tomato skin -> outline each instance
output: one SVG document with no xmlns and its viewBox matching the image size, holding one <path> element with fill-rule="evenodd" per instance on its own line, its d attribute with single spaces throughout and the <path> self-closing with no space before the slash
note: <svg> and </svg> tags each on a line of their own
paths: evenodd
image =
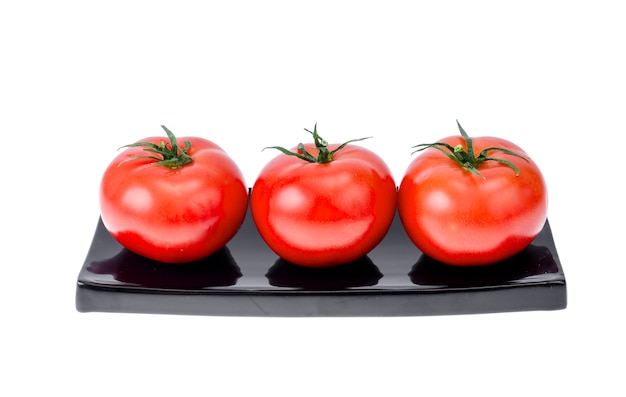
<svg viewBox="0 0 626 397">
<path fill-rule="evenodd" d="M 310 163 L 294 156 L 282 154 L 275 157 L 262 169 L 252 189 L 250 200 L 251 211 L 256 226 L 262 238 L 275 253 L 288 262 L 307 267 L 325 267 L 347 263 L 362 257 L 374 248 L 386 235 L 396 210 L 396 186 L 389 169 L 379 156 L 365 148 L 349 144 L 336 152 L 331 163 Z M 304 144 L 305 149 L 315 157 L 318 151 L 313 144 Z M 332 151 L 339 146 L 330 144 L 327 148 Z"/>
<path fill-rule="evenodd" d="M 485 161 L 478 168 L 484 179 L 464 169 L 435 148 L 428 148 L 410 163 L 401 182 L 398 193 L 398 212 L 403 225 L 412 242 L 425 254 L 437 260 L 451 265 L 466 266 L 489 265 L 514 255 L 530 244 L 543 228 L 547 215 L 548 200 L 546 184 L 538 167 L 520 147 L 506 140 L 493 137 L 472 137 L 475 154 L 489 147 L 499 147 L 507 149 L 526 157 L 529 161 L 503 152 L 489 152 L 491 156 L 509 161 L 518 167 L 520 173 L 517 177 L 514 170 L 503 164 L 493 161 Z M 460 136 L 453 136 L 439 140 L 454 147 L 460 144 L 467 150 L 465 140 Z"/>
<path fill-rule="evenodd" d="M 118 155 L 105 170 L 100 187 L 100 204 L 102 221 L 109 232 L 119 243 L 131 251 L 148 258 L 167 263 L 183 263 L 201 259 L 219 250 L 235 235 L 243 221 L 247 207 L 248 196 L 242 173 L 232 159 L 215 143 L 196 137 L 182 137 L 177 139 L 177 144 L 183 148 L 185 140 L 192 144 L 188 153 L 194 160 L 190 163 L 175 169 L 156 164 L 155 160 L 142 158 L 127 160 L 135 156 L 150 155 L 140 147 L 130 147 Z M 151 137 L 140 140 L 157 144 L 164 141 L 164 137 Z"/>
</svg>

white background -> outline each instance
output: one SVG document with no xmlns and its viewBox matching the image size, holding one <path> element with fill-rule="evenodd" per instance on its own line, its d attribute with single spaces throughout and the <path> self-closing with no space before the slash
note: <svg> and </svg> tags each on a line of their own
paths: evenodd
<svg viewBox="0 0 626 397">
<path fill-rule="evenodd" d="M 626 16 L 618 1 L 431 1 L 202 1 L 8 1 L 0 4 L 0 125 L 2 133 L 2 259 L 0 349 L 2 395 L 190 395 L 197 392 L 218 395 L 565 395 L 623 395 L 624 281 L 623 222 L 625 74 L 624 45 Z M 406 318 L 246 318 L 90 313 L 77 313 L 74 304 L 76 277 L 87 252 L 99 213 L 97 194 L 100 176 L 119 146 L 160 132 L 163 123 L 179 135 L 200 135 L 221 144 L 239 164 L 250 186 L 262 166 L 276 153 L 260 152 L 265 145 L 294 145 L 309 137 L 303 130 L 317 122 L 321 136 L 336 142 L 373 135 L 361 145 L 375 149 L 389 164 L 398 182 L 412 157 L 410 146 L 457 133 L 455 118 L 473 135 L 496 135 L 520 144 L 543 169 L 550 191 L 549 216 L 568 282 L 569 306 L 563 311 Z"/>
</svg>

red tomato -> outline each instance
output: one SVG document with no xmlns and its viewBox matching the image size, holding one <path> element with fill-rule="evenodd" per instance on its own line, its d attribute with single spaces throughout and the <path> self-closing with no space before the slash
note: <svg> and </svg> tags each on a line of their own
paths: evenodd
<svg viewBox="0 0 626 397">
<path fill-rule="evenodd" d="M 465 139 L 466 135 L 459 124 L 462 136 L 447 137 L 434 146 L 428 145 L 418 145 L 423 152 L 410 164 L 400 185 L 398 195 L 398 210 L 403 225 L 413 243 L 425 254 L 447 264 L 464 266 L 492 264 L 514 255 L 529 245 L 542 229 L 546 220 L 548 202 L 546 184 L 538 167 L 521 148 L 510 142 L 496 137 L 481 137 Z M 478 159 L 477 153 L 484 154 L 482 161 L 478 161 L 472 171 L 470 153 Z M 460 160 L 463 165 L 452 159 L 449 155 Z M 453 154 L 451 150 L 456 148 L 457 154 Z"/>
<path fill-rule="evenodd" d="M 309 267 L 324 267 L 347 263 L 364 256 L 378 244 L 386 234 L 395 213 L 396 203 L 396 186 L 389 169 L 382 159 L 371 151 L 360 146 L 328 144 L 314 132 L 315 144 L 301 144 L 290 153 L 307 154 L 316 160 L 322 151 L 332 154 L 332 160 L 326 162 L 308 161 L 294 155 L 280 154 L 269 162 L 261 171 L 252 189 L 250 200 L 252 216 L 260 234 L 269 247 L 284 260 L 299 265 Z M 284 153 L 290 151 L 280 148 Z"/>
<path fill-rule="evenodd" d="M 112 161 L 102 177 L 100 192 L 101 218 L 106 228 L 119 243 L 131 251 L 148 258 L 163 262 L 178 263 L 199 260 L 219 250 L 234 236 L 243 221 L 247 207 L 247 191 L 241 171 L 228 155 L 217 145 L 203 138 L 189 137 L 177 139 L 164 127 L 169 137 L 169 143 L 161 137 L 151 137 L 129 147 Z M 177 163 L 175 159 L 163 160 L 167 155 L 152 152 L 159 149 L 174 152 L 183 163 Z"/>
</svg>

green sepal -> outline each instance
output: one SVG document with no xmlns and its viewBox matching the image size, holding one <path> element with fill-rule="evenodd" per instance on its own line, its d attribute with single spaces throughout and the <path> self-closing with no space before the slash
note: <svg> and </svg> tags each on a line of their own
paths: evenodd
<svg viewBox="0 0 626 397">
<path fill-rule="evenodd" d="M 343 148 L 350 143 L 372 138 L 372 137 L 353 139 L 345 142 L 330 152 L 327 147 L 330 144 L 320 136 L 317 131 L 317 123 L 315 123 L 313 131 L 306 129 L 303 129 L 313 135 L 314 144 L 318 150 L 318 154 L 317 158 L 309 153 L 305 148 L 303 143 L 299 143 L 297 147 L 300 153 L 290 151 L 284 147 L 276 146 L 265 147 L 263 150 L 268 149 L 276 149 L 280 151 L 284 154 L 294 156 L 308 162 L 322 164 L 331 162 L 335 153 Z"/>
<path fill-rule="evenodd" d="M 439 142 L 428 144 L 419 144 L 412 147 L 417 149 L 410 154 L 412 154 L 430 148 L 434 148 L 440 151 L 464 169 L 484 179 L 485 177 L 478 171 L 478 167 L 485 161 L 496 161 L 509 167 L 514 171 L 516 176 L 519 176 L 520 172 L 518 168 L 510 161 L 494 157 L 488 157 L 487 154 L 492 151 L 498 151 L 518 157 L 528 162 L 528 158 L 525 157 L 508 149 L 497 147 L 492 147 L 482 150 L 476 158 L 472 140 L 457 120 L 456 122 L 460 132 L 466 143 L 467 151 L 460 144 L 455 147 L 443 142 Z"/>
<path fill-rule="evenodd" d="M 192 158 L 188 153 L 191 147 L 190 141 L 184 141 L 184 148 L 180 148 L 177 143 L 175 135 L 165 126 L 161 124 L 169 139 L 169 146 L 163 141 L 158 145 L 154 143 L 141 141 L 123 146 L 119 148 L 138 147 L 144 147 L 144 151 L 159 155 L 162 157 L 152 156 L 134 156 L 119 163 L 118 166 L 129 161 L 144 158 L 156 160 L 155 164 L 164 166 L 173 169 L 181 167 L 192 162 Z"/>
</svg>

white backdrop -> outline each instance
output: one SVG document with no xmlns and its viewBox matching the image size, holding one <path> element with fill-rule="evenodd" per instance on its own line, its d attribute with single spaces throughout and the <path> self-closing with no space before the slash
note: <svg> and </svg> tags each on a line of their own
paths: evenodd
<svg viewBox="0 0 626 397">
<path fill-rule="evenodd" d="M 0 394 L 15 396 L 76 392 L 92 395 L 189 395 L 194 392 L 224 395 L 460 395 L 624 395 L 620 364 L 625 353 L 623 321 L 624 255 L 620 253 L 624 235 L 622 144 L 625 106 L 624 13 L 618 1 L 432 1 L 131 1 L 60 1 L 7 1 L 0 3 L 0 125 L 2 129 L 2 267 L 0 353 L 4 365 Z M 97 192 L 101 174 L 120 146 L 160 132 L 163 123 L 178 135 L 199 135 L 218 142 L 240 165 L 250 187 L 262 166 L 277 153 L 260 150 L 267 145 L 292 146 L 310 137 L 303 130 L 317 122 L 321 136 L 337 142 L 371 135 L 375 138 L 359 143 L 378 152 L 389 164 L 398 183 L 411 158 L 410 146 L 457 133 L 455 118 L 473 135 L 496 135 L 520 144 L 543 169 L 550 192 L 549 217 L 568 282 L 569 306 L 563 311 L 406 318 L 246 318 L 80 313 L 74 310 L 75 284 L 99 215 Z"/>
</svg>

